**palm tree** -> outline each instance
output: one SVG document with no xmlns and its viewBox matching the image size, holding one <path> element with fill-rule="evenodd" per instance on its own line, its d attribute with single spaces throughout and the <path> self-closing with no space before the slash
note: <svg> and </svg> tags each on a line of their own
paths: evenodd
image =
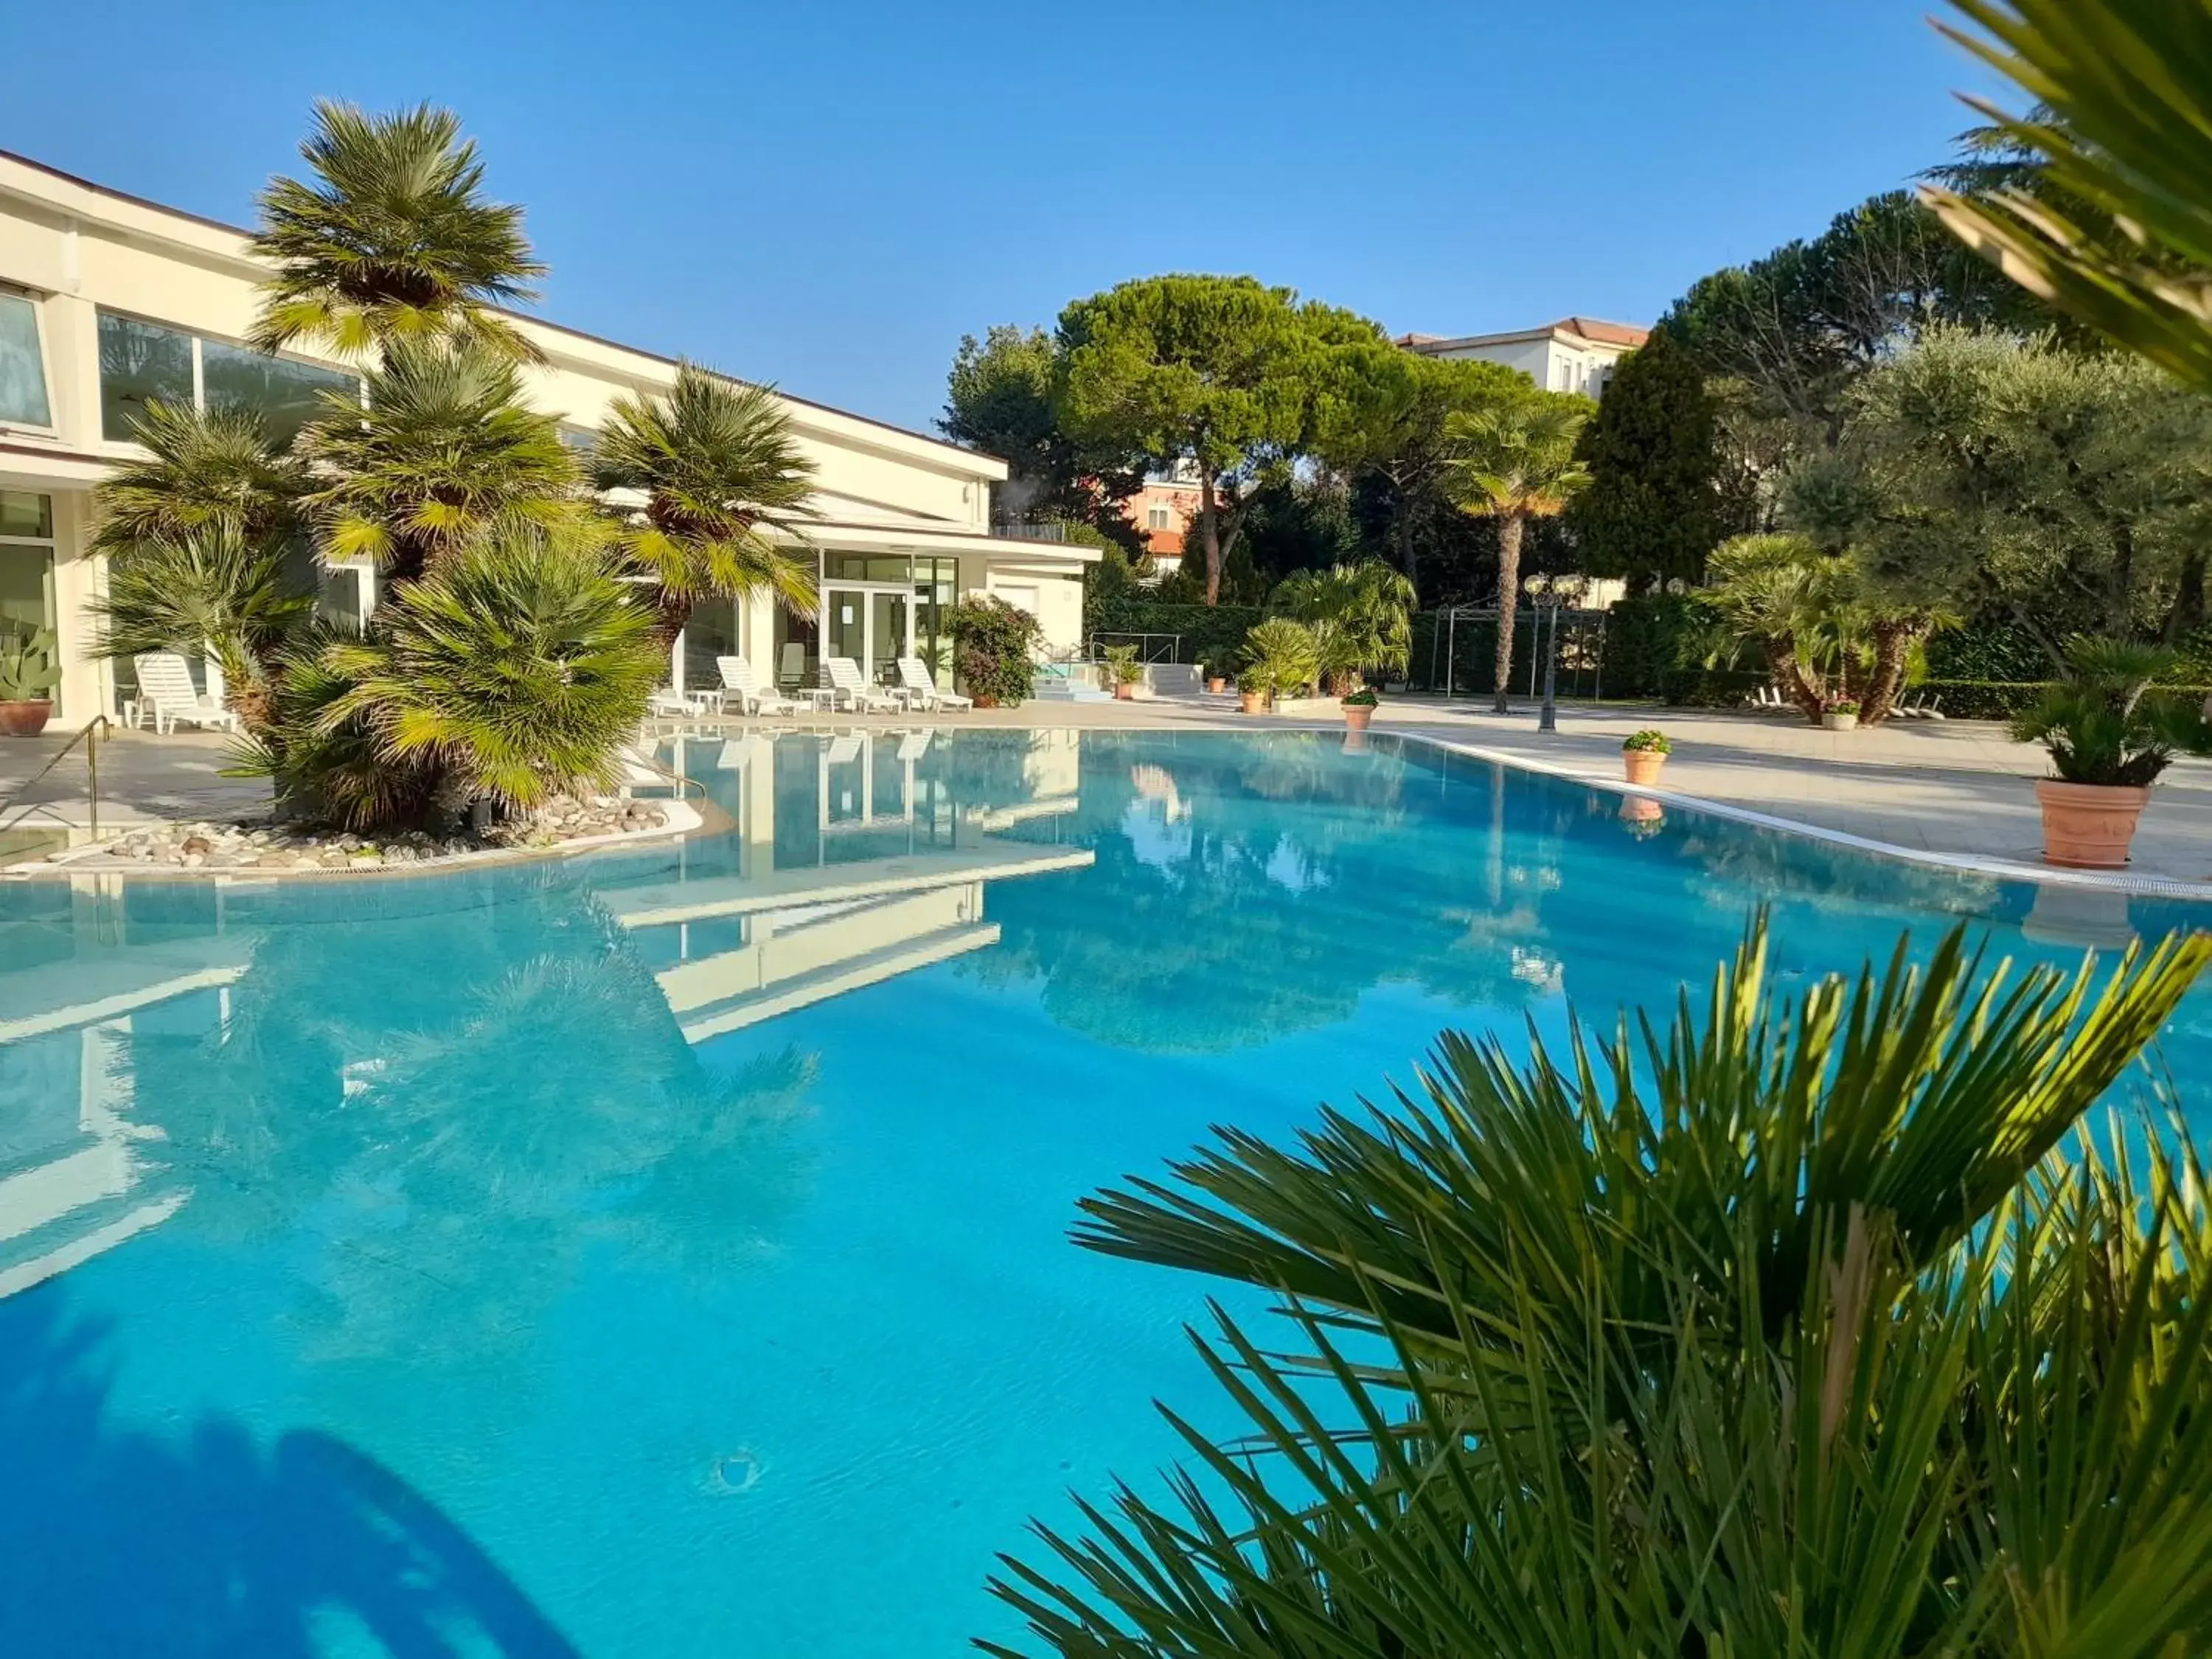
<svg viewBox="0 0 2212 1659">
<path fill-rule="evenodd" d="M 512 360 L 472 343 L 410 340 L 394 343 L 366 380 L 366 406 L 337 393 L 325 394 L 326 414 L 302 431 L 296 447 L 321 480 L 307 498 L 328 558 L 374 560 L 393 582 L 412 580 L 467 542 L 501 526 L 555 524 L 574 516 L 582 504 L 582 477 L 575 456 L 562 441 L 556 419 L 524 406 L 519 368 Z"/>
<path fill-rule="evenodd" d="M 473 141 L 460 139 L 458 117 L 427 104 L 392 114 L 371 115 L 349 104 L 324 100 L 315 105 L 313 129 L 301 147 L 316 182 L 278 177 L 259 198 L 261 227 L 250 240 L 251 251 L 275 266 L 250 343 L 266 352 L 310 341 L 358 358 L 393 342 L 435 337 L 472 339 L 510 356 L 535 361 L 542 355 L 490 307 L 534 299 L 529 283 L 544 273 L 522 229 L 522 209 L 482 199 L 483 169 Z"/>
<path fill-rule="evenodd" d="M 1968 100 L 1992 123 L 1997 140 L 2035 167 L 2034 189 L 2015 177 L 1964 191 L 1929 185 L 1923 194 L 1943 223 L 2032 293 L 2201 388 L 2212 391 L 2212 64 L 2201 7 L 2148 0 L 1953 0 L 1984 35 L 1946 31 L 2028 93 L 2034 106 L 2027 118 L 2009 116 L 1978 100 Z"/>
<path fill-rule="evenodd" d="M 230 703 L 250 735 L 268 745 L 276 728 L 272 683 L 287 642 L 313 612 L 314 598 L 286 581 L 284 543 L 266 535 L 249 540 L 228 523 L 215 522 L 112 549 L 106 593 L 91 605 L 100 632 L 100 654 L 124 659 L 156 651 L 206 652 L 222 670 Z"/>
<path fill-rule="evenodd" d="M 597 538 L 579 527 L 556 534 L 507 529 L 470 542 L 397 594 L 370 637 L 329 640 L 298 665 L 289 684 L 295 745 L 332 810 L 359 828 L 489 802 L 524 811 L 571 787 L 613 784 L 615 752 L 640 722 L 666 665 L 649 614 L 606 568 Z"/>
<path fill-rule="evenodd" d="M 204 532 L 255 544 L 290 534 L 301 526 L 301 500 L 309 483 L 304 466 L 272 439 L 258 414 L 238 409 L 198 410 L 152 399 L 134 425 L 134 437 L 151 455 L 122 461 L 95 491 L 99 521 L 94 545 L 103 553 L 118 553 L 144 544 L 174 541 Z"/>
<path fill-rule="evenodd" d="M 771 593 L 799 616 L 813 616 L 819 604 L 811 561 L 796 556 L 779 537 L 796 535 L 815 483 L 815 467 L 794 439 L 785 405 L 772 389 L 732 381 L 686 362 L 665 397 L 623 398 L 613 404 L 596 444 L 595 481 L 601 489 L 642 492 L 642 509 L 626 514 L 616 541 L 633 568 L 653 580 L 664 635 L 673 637 L 702 596 Z"/>
<path fill-rule="evenodd" d="M 1364 669 L 1404 672 L 1410 653 L 1410 613 L 1416 594 L 1411 579 L 1380 561 L 1367 560 L 1355 566 L 1339 564 L 1327 571 L 1303 570 L 1285 578 L 1270 596 L 1270 607 L 1296 618 L 1314 629 L 1323 671 L 1337 696 L 1351 691 L 1352 679 Z"/>
<path fill-rule="evenodd" d="M 2060 1147 L 2177 1008 L 2212 954 L 2207 934 L 2129 950 L 2114 972 L 1990 969 L 1955 932 L 1919 967 L 1905 939 L 1887 968 L 1770 996 L 1763 927 L 1667 1029 L 1571 1030 L 1564 1053 L 1447 1035 L 1413 1097 L 1357 1115 L 1330 1112 L 1290 1151 L 1232 1132 L 1171 1174 L 1089 1200 L 1079 1241 L 1106 1253 L 1224 1277 L 1271 1296 L 1297 1340 L 1259 1345 L 1224 1313 L 1205 1356 L 1247 1431 L 1224 1445 L 1171 1415 L 1195 1465 L 1159 1500 L 1123 1486 L 1080 1540 L 1044 1532 L 1050 1563 L 1010 1562 L 994 1589 L 1058 1654 L 1211 1654 L 1313 1659 L 1602 1655 L 2111 1656 L 2132 1659 L 2203 1651 L 2212 1626 L 2212 1214 L 2197 1155 L 2127 1123 Z"/>
<path fill-rule="evenodd" d="M 1520 576 L 1520 556 L 1525 524 L 1529 518 L 1556 516 L 1589 481 L 1589 474 L 1575 456 L 1577 440 L 1591 409 L 1587 400 L 1565 394 L 1538 393 L 1501 406 L 1453 414 L 1447 422 L 1445 436 L 1455 454 L 1445 470 L 1446 494 L 1462 512 L 1498 520 L 1499 612 L 1495 659 L 1495 713 L 1507 713 Z"/>
</svg>

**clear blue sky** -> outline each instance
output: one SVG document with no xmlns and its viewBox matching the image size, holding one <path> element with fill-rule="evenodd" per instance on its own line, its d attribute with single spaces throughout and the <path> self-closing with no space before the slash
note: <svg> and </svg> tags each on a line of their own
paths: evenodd
<svg viewBox="0 0 2212 1659">
<path fill-rule="evenodd" d="M 554 319 L 909 426 L 932 419 L 958 336 L 998 320 L 1049 323 L 1066 300 L 1130 276 L 1178 269 L 1249 272 L 1374 316 L 1395 331 L 1471 332 L 1528 325 L 1570 313 L 1647 322 L 1697 276 L 1819 229 L 1832 214 L 1941 159 L 1969 117 L 1950 92 L 1989 82 L 1924 21 L 1942 0 L 1468 0 L 1443 4 L 1177 3 L 629 3 L 436 4 L 419 9 L 86 2 L 12 12 L 0 146 L 133 193 L 240 223 L 269 173 L 292 167 L 310 100 L 334 94 L 380 108 L 426 98 L 455 107 L 485 149 L 494 193 L 527 204 Z"/>
</svg>

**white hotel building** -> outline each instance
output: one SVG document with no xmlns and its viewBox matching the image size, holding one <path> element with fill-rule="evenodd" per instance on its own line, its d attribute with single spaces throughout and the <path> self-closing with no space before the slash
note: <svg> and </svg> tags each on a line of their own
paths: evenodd
<svg viewBox="0 0 2212 1659">
<path fill-rule="evenodd" d="M 255 406 L 279 434 L 295 430 L 315 410 L 319 392 L 355 378 L 344 365 L 306 356 L 264 356 L 244 348 L 262 275 L 240 229 L 141 200 L 0 151 L 0 623 L 52 626 L 63 666 L 55 720 L 70 727 L 117 710 L 116 667 L 98 659 L 89 603 L 103 591 L 105 560 L 90 551 L 94 486 L 134 452 L 131 420 L 149 398 Z M 849 656 L 879 672 L 896 657 L 940 643 L 942 609 L 961 595 L 991 592 L 1036 613 L 1053 647 L 1080 643 L 1082 568 L 1099 555 L 1079 545 L 993 535 L 990 486 L 1007 475 L 1001 461 L 839 410 L 786 398 L 797 438 L 818 470 L 809 541 L 817 554 L 823 605 L 818 621 L 795 618 L 766 599 L 702 604 L 672 653 L 672 684 L 717 684 L 713 659 L 732 653 L 750 657 L 763 677 L 813 681 L 821 655 Z M 548 360 L 527 371 L 527 396 L 585 446 L 618 395 L 660 392 L 673 382 L 675 361 L 517 314 L 514 320 Z M 375 573 L 349 567 L 319 574 L 325 612 L 356 617 L 374 604 Z"/>
</svg>

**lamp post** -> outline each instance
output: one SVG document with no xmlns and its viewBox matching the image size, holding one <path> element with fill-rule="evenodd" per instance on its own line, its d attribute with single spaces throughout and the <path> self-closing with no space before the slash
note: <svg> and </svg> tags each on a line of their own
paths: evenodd
<svg viewBox="0 0 2212 1659">
<path fill-rule="evenodd" d="M 1539 574 L 1527 578 L 1523 585 L 1535 610 L 1536 627 L 1532 627 L 1532 645 L 1540 628 L 1546 641 L 1542 697 L 1537 730 L 1543 734 L 1556 732 L 1557 619 L 1561 607 L 1578 598 L 1583 586 L 1581 577 Z"/>
</svg>

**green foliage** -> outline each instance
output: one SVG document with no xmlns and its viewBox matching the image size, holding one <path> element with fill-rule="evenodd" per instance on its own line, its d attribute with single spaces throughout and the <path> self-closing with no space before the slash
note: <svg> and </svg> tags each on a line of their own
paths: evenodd
<svg viewBox="0 0 2212 1659">
<path fill-rule="evenodd" d="M 1694 667 L 1709 654 L 1718 620 L 1706 599 L 1699 593 L 1656 592 L 1626 597 L 1614 605 L 1607 617 L 1601 683 L 1607 694 L 1626 697 L 1661 696 L 1668 675 Z"/>
<path fill-rule="evenodd" d="M 1374 708 L 1379 706 L 1379 696 L 1372 687 L 1364 686 L 1343 694 L 1340 700 L 1344 706 L 1351 708 Z"/>
<path fill-rule="evenodd" d="M 171 541 L 209 532 L 255 543 L 295 532 L 301 526 L 301 500 L 310 482 L 303 466 L 270 436 L 259 416 L 252 410 L 221 408 L 203 410 L 154 399 L 133 424 L 136 441 L 151 454 L 120 460 L 98 486 L 99 522 L 93 542 L 96 549 L 111 554 L 145 543 Z"/>
<path fill-rule="evenodd" d="M 518 536 L 474 542 L 397 594 L 367 639 L 324 638 L 297 663 L 286 687 L 285 765 L 310 777 L 329 811 L 353 828 L 386 823 L 412 810 L 453 813 L 478 799 L 526 811 L 568 790 L 611 787 L 617 780 L 616 750 L 636 730 L 666 664 L 648 611 L 635 605 L 586 538 Z"/>
<path fill-rule="evenodd" d="M 1323 665 L 1315 630 L 1291 617 L 1279 616 L 1265 617 L 1249 630 L 1244 641 L 1243 656 L 1249 670 L 1272 696 L 1302 696 L 1308 692 L 1322 673 Z"/>
<path fill-rule="evenodd" d="M 1601 402 L 1580 435 L 1578 455 L 1591 480 L 1567 509 L 1567 521 L 1577 536 L 1583 569 L 1592 574 L 1664 582 L 1701 580 L 1706 556 L 1720 539 L 1716 413 L 1701 368 L 1663 328 L 1619 362 Z"/>
<path fill-rule="evenodd" d="M 46 628 L 0 627 L 0 702 L 47 701 L 61 682 L 53 632 Z"/>
<path fill-rule="evenodd" d="M 672 637 L 701 596 L 770 594 L 799 616 L 813 616 L 818 607 L 813 559 L 800 557 L 785 544 L 808 519 L 817 471 L 795 439 L 786 407 L 772 389 L 732 381 L 685 362 L 667 395 L 618 398 L 611 407 L 595 449 L 594 481 L 600 489 L 641 491 L 647 497 L 642 512 L 624 514 L 615 537 L 617 551 L 633 570 L 652 579 L 664 632 Z"/>
<path fill-rule="evenodd" d="M 488 533 L 549 526 L 579 510 L 582 480 L 574 453 L 561 441 L 556 419 L 525 405 L 519 368 L 512 359 L 477 344 L 410 338 L 394 342 L 368 375 L 366 408 L 343 395 L 325 394 L 325 414 L 302 431 L 295 447 L 316 474 L 317 484 L 306 499 L 327 559 L 373 559 L 395 580 L 410 580 L 468 542 Z"/>
<path fill-rule="evenodd" d="M 1415 593 L 1410 579 L 1377 560 L 1354 565 L 1337 565 L 1328 570 L 1300 572 L 1285 580 L 1269 598 L 1269 608 L 1302 622 L 1313 632 L 1319 669 L 1342 695 L 1354 678 L 1367 669 L 1404 674 L 1407 666 L 1411 637 L 1410 614 Z"/>
<path fill-rule="evenodd" d="M 1139 659 L 1138 647 L 1131 645 L 1115 645 L 1103 647 L 1100 656 L 1115 685 L 1138 684 L 1145 678 L 1146 666 Z"/>
<path fill-rule="evenodd" d="M 1127 519 L 1121 506 L 1144 481 L 1143 457 L 1131 453 L 1085 450 L 1061 425 L 1053 401 L 1062 369 L 1060 347 L 1054 336 L 1041 329 L 995 324 L 982 340 L 963 336 L 949 375 L 947 401 L 937 426 L 952 441 L 1007 461 L 1010 477 L 994 489 L 996 509 L 1004 518 L 1015 522 L 1056 520 L 1087 526 L 1131 555 L 1143 550 L 1143 535 Z"/>
<path fill-rule="evenodd" d="M 1005 707 L 1017 707 L 1032 695 L 1035 664 L 1033 652 L 1042 635 L 1042 626 L 1032 613 L 994 595 L 967 598 L 946 611 L 944 623 L 955 642 L 957 672 L 969 696 L 988 698 Z"/>
<path fill-rule="evenodd" d="M 1158 465 L 1190 465 L 1202 479 L 1201 507 L 1191 533 L 1205 572 L 1206 602 L 1218 602 L 1224 564 L 1243 527 L 1246 495 L 1264 477 L 1285 471 L 1311 432 L 1316 399 L 1337 356 L 1382 340 L 1377 325 L 1312 302 L 1301 307 L 1291 289 L 1267 287 L 1249 277 L 1175 275 L 1132 281 L 1068 306 L 1058 322 L 1061 365 L 1054 404 L 1056 419 L 1075 443 L 1092 453 L 1144 458 Z"/>
<path fill-rule="evenodd" d="M 2147 787 L 2166 770 L 2177 753 L 2212 751 L 2212 727 L 2199 707 L 2185 700 L 2145 694 L 2154 679 L 2172 666 L 2172 653 L 2125 641 L 2083 637 L 2069 646 L 2069 678 L 2046 689 L 2038 702 L 2013 720 L 2015 740 L 2044 744 L 2057 777 L 2072 783 L 2112 787 Z"/>
<path fill-rule="evenodd" d="M 1934 187 L 1925 193 L 1944 223 L 2021 287 L 2199 388 L 2212 386 L 2212 37 L 2200 8 L 2144 0 L 1954 0 L 1986 34 L 1954 36 L 2030 95 L 2036 109 L 2021 118 L 1971 100 L 2014 149 L 2033 159 L 2042 185 L 2011 180 L 1967 192 Z"/>
<path fill-rule="evenodd" d="M 1663 756 L 1671 753 L 1671 743 L 1663 732 L 1655 729 L 1643 729 L 1633 733 L 1625 740 L 1622 746 L 1625 751 L 1656 753 Z"/>
<path fill-rule="evenodd" d="M 228 686 L 231 702 L 248 726 L 267 735 L 269 683 L 273 663 L 313 614 L 314 599 L 288 582 L 282 544 L 244 539 L 226 524 L 133 544 L 112 550 L 106 594 L 90 607 L 100 629 L 100 654 L 114 659 L 165 651 L 190 653 L 205 651 L 218 663 Z"/>
<path fill-rule="evenodd" d="M 493 307 L 536 298 L 529 283 L 544 273 L 522 229 L 522 210 L 483 199 L 483 171 L 473 141 L 461 139 L 458 117 L 427 104 L 389 115 L 368 115 L 350 104 L 322 100 L 301 151 L 315 177 L 311 183 L 279 176 L 261 194 L 259 228 L 250 240 L 251 251 L 274 267 L 250 341 L 257 349 L 273 352 L 299 343 L 320 344 L 355 357 L 402 342 L 440 338 L 475 341 L 500 355 L 527 361 L 542 356 Z"/>
<path fill-rule="evenodd" d="M 1764 934 L 1756 932 L 1700 1008 L 1686 994 L 1670 1027 L 1599 1036 L 1574 1024 L 1563 1052 L 1447 1034 L 1411 1093 L 1358 1116 L 1331 1110 L 1289 1151 L 1233 1131 L 1170 1172 L 1087 1200 L 1078 1240 L 1097 1250 L 1257 1286 L 1290 1317 L 1264 1349 L 1223 1312 L 1200 1352 L 1247 1431 L 1222 1444 L 1169 1412 L 1195 1464 L 1156 1502 L 1125 1485 L 1078 1540 L 1044 1529 L 1047 1564 L 1011 1560 L 994 1586 L 1049 1651 L 1366 1659 L 1588 1655 L 2106 1656 L 2154 1659 L 2201 1648 L 2211 1620 L 2212 1221 L 2193 1151 L 2112 1162 L 2085 1135 L 2072 1162 L 2051 1154 L 2172 1014 L 2212 951 L 2204 935 L 2129 951 L 2114 973 L 1988 970 L 1955 933 L 1918 967 L 1902 942 L 1887 972 L 1825 979 L 1788 1003 L 1767 992 Z"/>
<path fill-rule="evenodd" d="M 2010 617 L 2040 638 L 2052 663 L 2066 635 L 2087 629 L 2164 630 L 2203 611 L 2203 522 L 2212 501 L 2212 407 L 2154 368 L 2127 357 L 2065 352 L 2047 341 L 1938 328 L 1864 374 L 1844 400 L 1844 422 L 1836 453 L 1797 467 L 1784 486 L 1784 512 L 1831 547 L 1851 546 L 1884 587 L 1926 603 Z"/>
</svg>

